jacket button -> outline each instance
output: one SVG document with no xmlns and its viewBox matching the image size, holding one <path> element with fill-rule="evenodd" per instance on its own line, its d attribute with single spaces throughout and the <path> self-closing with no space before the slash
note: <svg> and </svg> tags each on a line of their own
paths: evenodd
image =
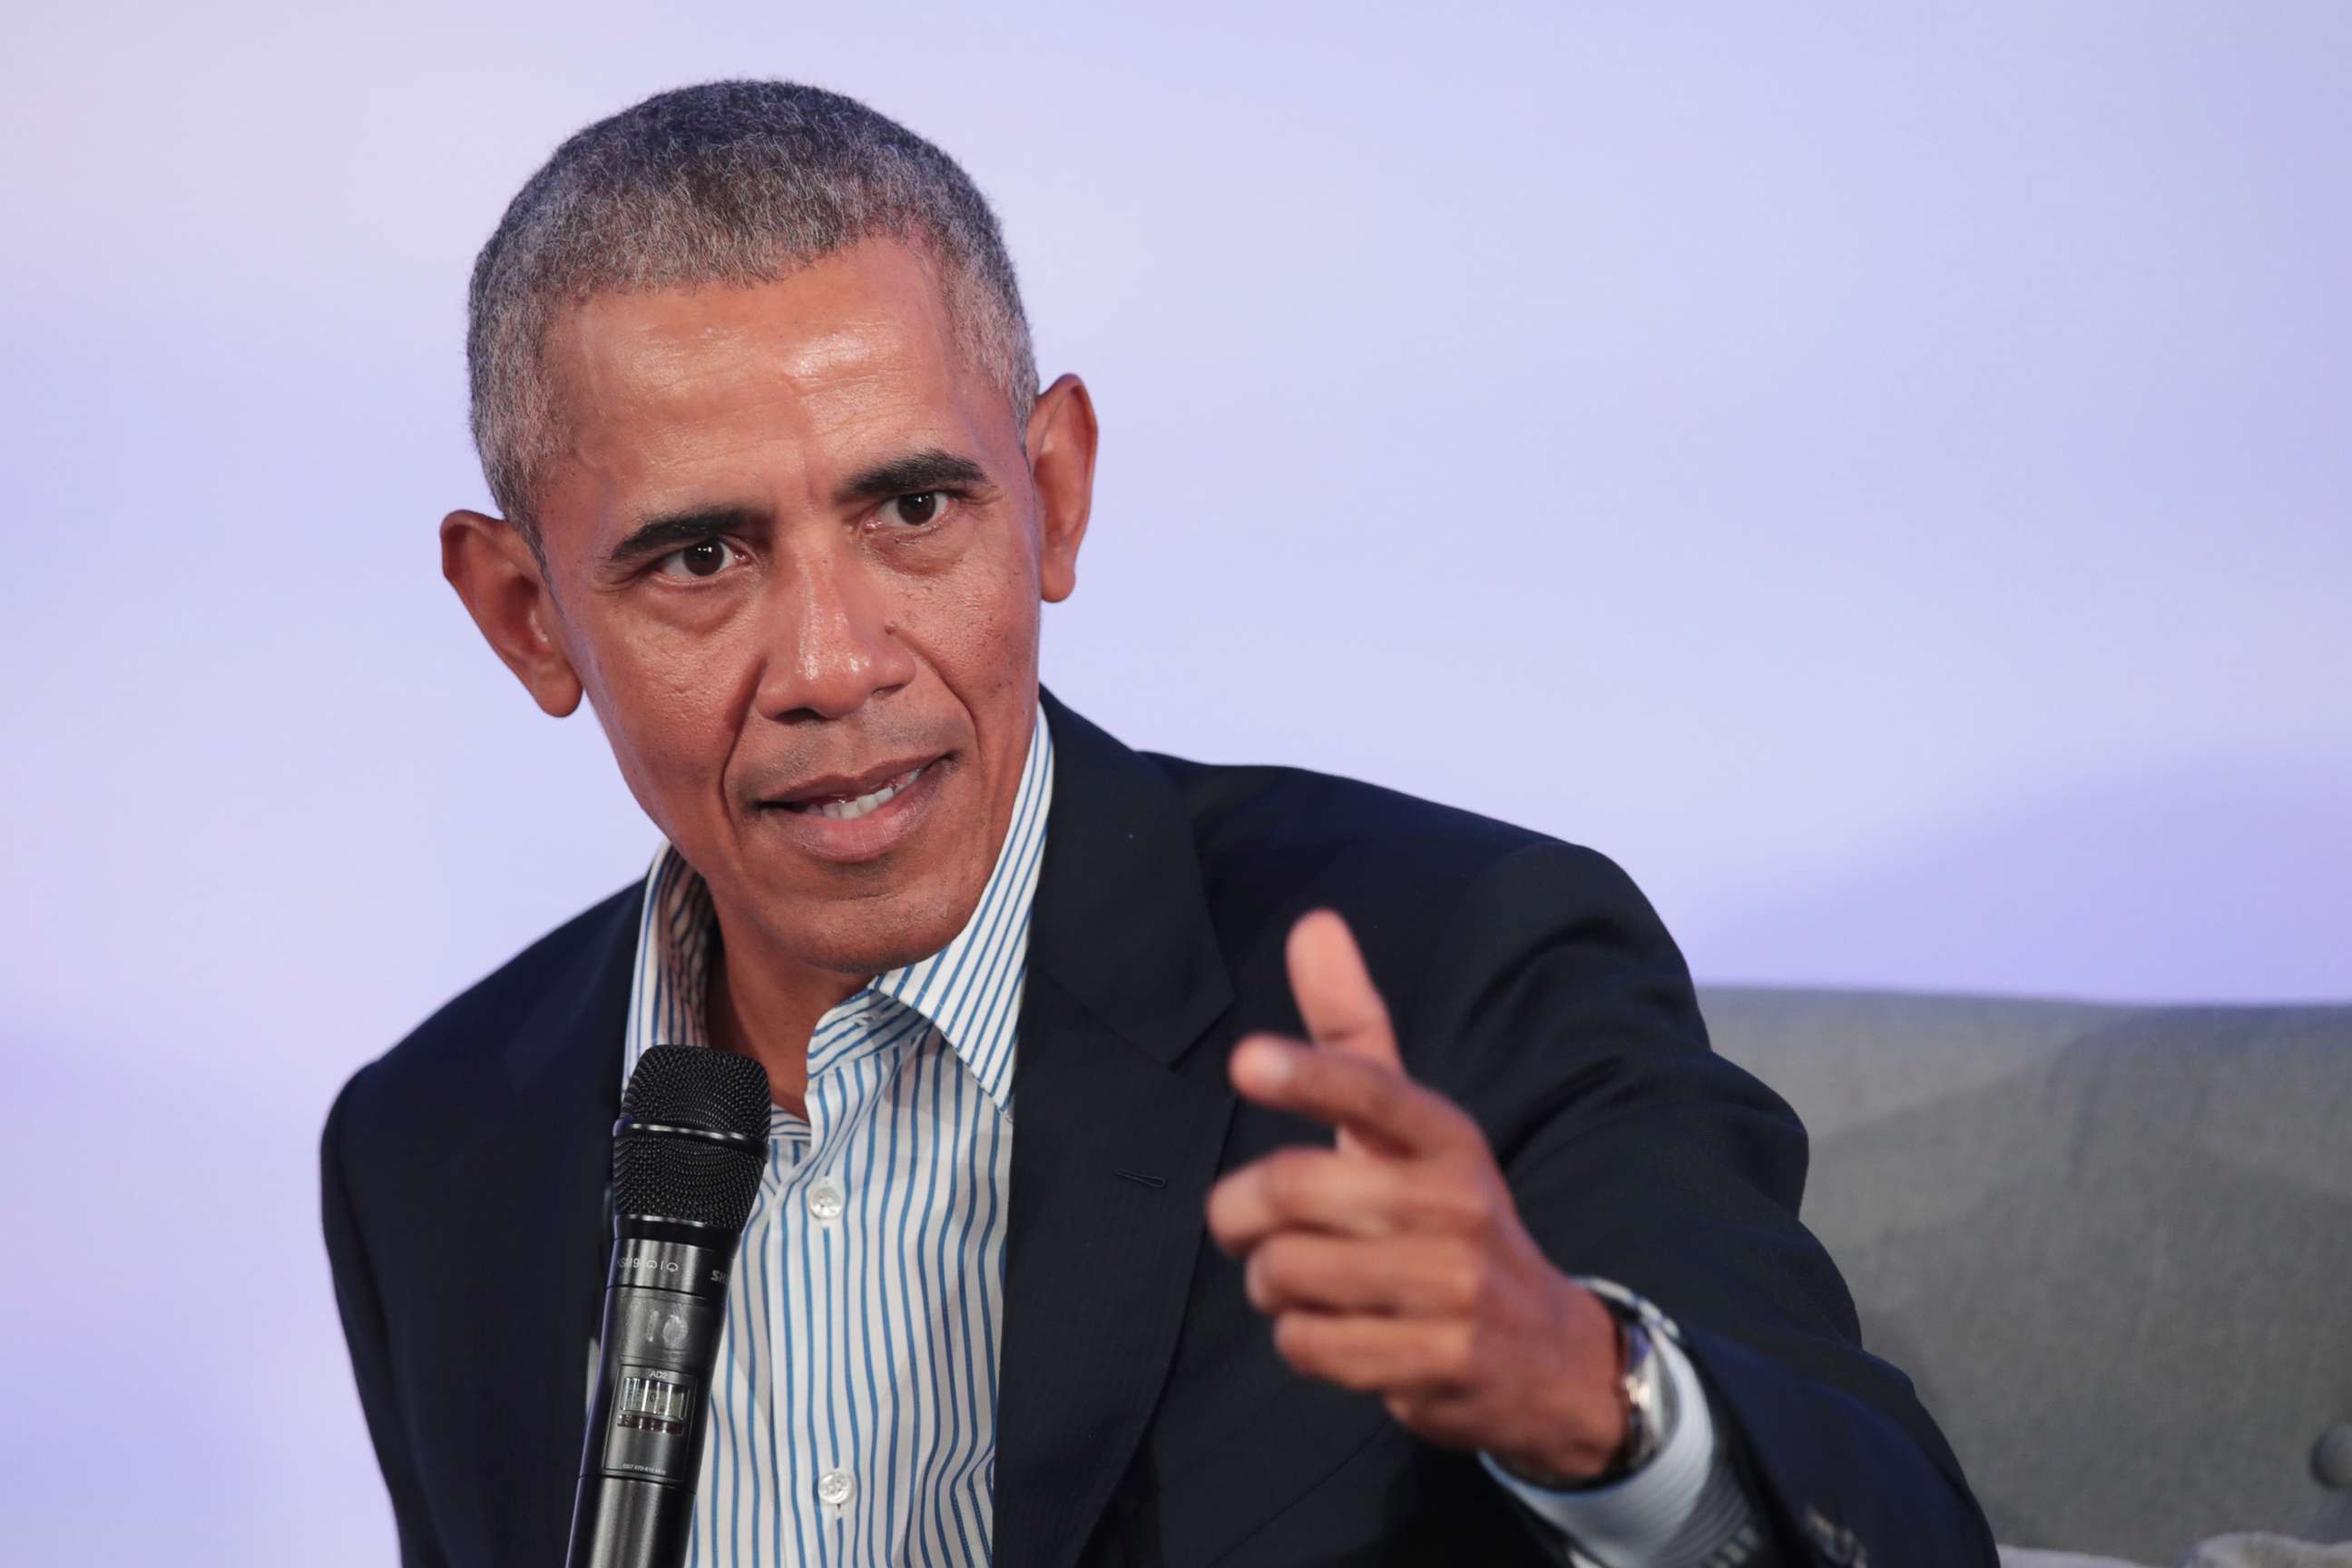
<svg viewBox="0 0 2352 1568">
<path fill-rule="evenodd" d="M 1807 1508 L 1802 1521 L 1802 1528 L 1827 1561 L 1840 1568 L 1867 1568 L 1866 1552 L 1852 1531 L 1832 1522 L 1816 1509 Z"/>
</svg>

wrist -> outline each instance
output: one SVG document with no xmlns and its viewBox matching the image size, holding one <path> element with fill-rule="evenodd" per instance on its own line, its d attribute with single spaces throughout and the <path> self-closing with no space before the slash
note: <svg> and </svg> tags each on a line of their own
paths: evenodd
<svg viewBox="0 0 2352 1568">
<path fill-rule="evenodd" d="M 1612 1333 L 1614 1354 L 1610 1381 L 1612 1419 L 1597 1429 L 1589 1421 L 1580 1429 L 1564 1421 L 1559 1430 L 1574 1433 L 1540 1451 L 1493 1454 L 1496 1463 L 1519 1480 L 1551 1490 L 1570 1491 L 1611 1486 L 1642 1471 L 1664 1447 L 1676 1427 L 1676 1387 L 1659 1352 L 1659 1339 L 1672 1334 L 1672 1328 L 1647 1302 L 1619 1288 L 1589 1289 L 1603 1282 L 1579 1280 L 1577 1286 L 1585 1301 L 1600 1308 Z"/>
<path fill-rule="evenodd" d="M 1489 1451 L 1479 1461 L 1491 1481 L 1529 1516 L 1528 1522 L 1559 1532 L 1576 1561 L 1597 1563 L 1685 1563 L 1727 1562 L 1740 1553 L 1724 1547 L 1743 1531 L 1763 1534 L 1763 1515 L 1717 1441 L 1706 1384 L 1671 1320 L 1648 1328 L 1664 1380 L 1675 1393 L 1673 1431 L 1663 1447 L 1639 1470 L 1606 1483 L 1560 1489 L 1541 1489 L 1506 1471 Z"/>
</svg>

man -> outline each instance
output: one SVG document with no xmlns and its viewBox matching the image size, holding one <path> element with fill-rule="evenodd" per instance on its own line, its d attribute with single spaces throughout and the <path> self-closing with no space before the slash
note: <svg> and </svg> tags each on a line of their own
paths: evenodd
<svg viewBox="0 0 2352 1568">
<path fill-rule="evenodd" d="M 592 701 L 631 790 L 667 840 L 650 872 L 459 997 L 344 1089 L 323 1140 L 325 1227 L 356 1374 L 409 1563 L 557 1562 L 580 1453 L 605 1247 L 607 1132 L 630 1065 L 654 1043 L 700 1045 L 758 1058 L 774 1094 L 769 1168 L 733 1279 L 690 1559 L 698 1564 L 995 1563 L 1013 1564 L 1990 1563 L 1989 1538 L 1949 1453 L 1899 1373 L 1865 1355 L 1837 1272 L 1796 1219 L 1804 1137 L 1780 1101 L 1709 1052 L 1679 953 L 1623 874 L 1590 851 L 1353 782 L 1281 768 L 1213 767 L 1128 750 L 1038 687 L 1039 605 L 1068 596 L 1089 515 L 1097 417 L 1076 376 L 1037 390 L 1023 309 L 992 216 L 940 152 L 847 99 L 782 83 L 720 83 L 662 95 L 574 136 L 522 190 L 475 268 L 469 333 L 475 430 L 501 517 L 456 511 L 442 524 L 443 568 L 494 649 L 550 714 Z"/>
</svg>

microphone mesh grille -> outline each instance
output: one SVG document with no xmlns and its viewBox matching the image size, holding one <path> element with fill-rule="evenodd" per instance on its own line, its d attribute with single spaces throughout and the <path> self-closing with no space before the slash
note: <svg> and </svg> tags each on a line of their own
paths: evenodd
<svg viewBox="0 0 2352 1568">
<path fill-rule="evenodd" d="M 753 1058 L 714 1048 L 657 1045 L 643 1053 L 625 1089 L 622 1110 L 632 1121 L 698 1127 L 765 1140 L 770 1125 L 771 1087 L 764 1068 Z"/>
<path fill-rule="evenodd" d="M 617 1215 L 646 1215 L 711 1226 L 739 1234 L 757 1199 L 769 1121 L 770 1087 L 764 1068 L 749 1058 L 701 1047 L 655 1047 L 642 1056 L 624 1092 L 623 1111 L 629 1121 L 736 1132 L 758 1141 L 753 1150 L 733 1148 L 693 1139 L 627 1131 L 614 1140 L 614 1205 Z"/>
</svg>

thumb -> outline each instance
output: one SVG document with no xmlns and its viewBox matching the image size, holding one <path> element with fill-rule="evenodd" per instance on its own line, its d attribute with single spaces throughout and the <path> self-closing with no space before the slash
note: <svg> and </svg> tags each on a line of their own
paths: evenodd
<svg viewBox="0 0 2352 1568">
<path fill-rule="evenodd" d="M 1318 1047 L 1342 1050 L 1402 1071 L 1387 1008 L 1374 985 L 1356 942 L 1341 916 L 1328 909 L 1309 911 L 1294 925 L 1286 941 L 1286 956 L 1294 998 L 1311 1038 Z"/>
</svg>

